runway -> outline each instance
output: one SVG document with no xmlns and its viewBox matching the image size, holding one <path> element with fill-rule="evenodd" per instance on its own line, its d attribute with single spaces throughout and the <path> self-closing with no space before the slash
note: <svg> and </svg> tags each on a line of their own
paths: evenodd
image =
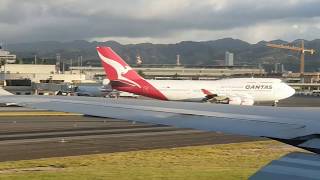
<svg viewBox="0 0 320 180">
<path fill-rule="evenodd" d="M 209 133 L 187 129 L 179 129 L 171 127 L 159 125 L 154 125 L 102 118 L 89 117 L 77 115 L 43 116 L 0 116 L 0 161 L 24 160 L 51 157 L 74 156 L 79 155 L 125 151 L 140 150 L 160 148 L 169 148 L 187 146 L 216 144 L 251 141 L 258 139 L 244 136 L 236 136 L 217 133 Z"/>
<path fill-rule="evenodd" d="M 320 107 L 320 97 L 318 96 L 307 96 L 299 95 L 295 95 L 291 97 L 283 100 L 280 100 L 278 104 L 278 107 Z M 258 102 L 254 105 L 263 106 L 270 106 L 274 103 L 272 102 Z"/>
</svg>

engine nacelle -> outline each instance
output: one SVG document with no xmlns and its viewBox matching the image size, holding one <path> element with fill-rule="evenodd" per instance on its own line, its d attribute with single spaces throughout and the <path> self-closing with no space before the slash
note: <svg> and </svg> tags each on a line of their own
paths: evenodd
<svg viewBox="0 0 320 180">
<path fill-rule="evenodd" d="M 228 104 L 235 105 L 241 105 L 250 106 L 254 105 L 254 100 L 250 98 L 233 97 L 232 97 L 230 98 L 229 99 Z"/>
<path fill-rule="evenodd" d="M 254 100 L 249 98 L 243 98 L 241 104 L 241 105 L 250 106 L 254 105 Z"/>
<path fill-rule="evenodd" d="M 242 103 L 242 99 L 239 97 L 230 97 L 229 100 L 229 104 L 234 105 L 241 105 Z"/>
</svg>

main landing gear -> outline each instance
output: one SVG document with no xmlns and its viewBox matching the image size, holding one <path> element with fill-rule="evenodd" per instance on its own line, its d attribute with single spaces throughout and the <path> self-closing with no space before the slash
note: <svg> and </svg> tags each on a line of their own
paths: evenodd
<svg viewBox="0 0 320 180">
<path fill-rule="evenodd" d="M 277 107 L 278 105 L 279 100 L 275 100 L 273 104 L 272 105 L 272 106 Z"/>
</svg>

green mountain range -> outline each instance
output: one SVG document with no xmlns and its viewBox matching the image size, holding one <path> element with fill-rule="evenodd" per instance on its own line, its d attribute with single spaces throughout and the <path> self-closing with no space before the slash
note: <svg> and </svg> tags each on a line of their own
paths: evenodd
<svg viewBox="0 0 320 180">
<path fill-rule="evenodd" d="M 228 38 L 218 40 L 197 42 L 185 41 L 174 44 L 154 44 L 150 43 L 132 44 L 124 45 L 114 41 L 100 42 L 91 42 L 80 40 L 69 42 L 57 42 L 53 41 L 13 44 L 8 44 L 7 49 L 16 54 L 20 60 L 26 61 L 27 59 L 32 60 L 35 54 L 40 59 L 49 59 L 52 64 L 58 53 L 63 61 L 69 63 L 72 58 L 75 66 L 77 63 L 78 56 L 82 56 L 85 65 L 100 66 L 100 62 L 95 49 L 96 46 L 110 46 L 122 57 L 130 64 L 134 64 L 138 55 L 143 59 L 143 64 L 175 64 L 177 54 L 180 54 L 181 64 L 202 65 L 222 65 L 225 56 L 225 52 L 229 51 L 234 53 L 235 65 L 256 65 L 261 64 L 264 66 L 272 66 L 276 63 L 280 63 L 284 64 L 286 69 L 296 72 L 299 68 L 300 53 L 291 51 L 271 48 L 265 46 L 266 41 L 262 41 L 255 44 L 251 44 L 241 40 Z M 317 71 L 320 66 L 320 39 L 309 41 L 305 41 L 305 47 L 316 49 L 316 53 L 312 56 L 306 54 L 306 70 L 312 72 Z M 288 44 L 289 42 L 279 40 L 269 41 L 278 44 Z M 296 40 L 289 43 L 296 46 L 300 46 L 300 40 Z"/>
</svg>

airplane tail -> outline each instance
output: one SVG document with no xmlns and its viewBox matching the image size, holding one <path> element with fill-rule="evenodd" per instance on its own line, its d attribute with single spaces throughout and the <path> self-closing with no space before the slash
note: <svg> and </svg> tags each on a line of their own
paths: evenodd
<svg viewBox="0 0 320 180">
<path fill-rule="evenodd" d="M 97 47 L 97 51 L 102 63 L 102 65 L 113 89 L 117 89 L 118 90 L 132 93 L 149 97 L 162 100 L 167 100 L 167 98 L 155 87 L 142 77 L 134 70 L 118 55 L 109 47 L 99 46 L 101 47 Z"/>
<path fill-rule="evenodd" d="M 141 76 L 128 65 L 122 58 L 109 47 L 106 47 L 100 46 L 96 48 L 99 56 L 102 62 L 102 65 L 106 73 L 107 77 L 110 81 L 117 81 L 130 85 L 139 87 L 139 81 L 144 80 Z"/>
<path fill-rule="evenodd" d="M 104 69 L 107 74 L 107 76 L 110 81 L 121 80 L 121 76 L 126 75 L 124 74 L 130 73 L 130 79 L 133 80 L 144 79 L 134 71 L 122 58 L 109 47 L 105 47 L 101 46 L 99 47 L 97 47 L 97 51 L 102 63 Z"/>
</svg>

